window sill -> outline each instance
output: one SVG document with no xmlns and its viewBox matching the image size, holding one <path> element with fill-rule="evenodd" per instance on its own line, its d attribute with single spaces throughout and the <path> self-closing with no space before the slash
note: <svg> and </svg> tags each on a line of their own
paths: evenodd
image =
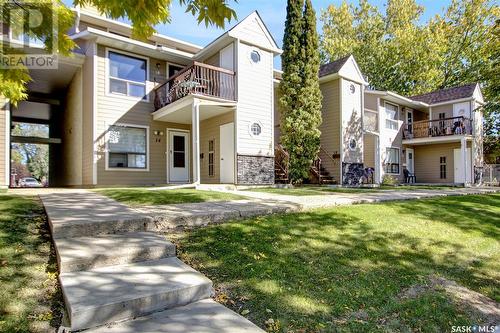
<svg viewBox="0 0 500 333">
<path fill-rule="evenodd" d="M 151 103 L 150 98 L 149 100 L 149 94 L 147 95 L 148 97 L 147 99 L 144 99 L 139 97 L 135 97 L 123 94 L 117 93 L 106 92 L 105 95 L 105 96 L 110 97 L 124 99 L 132 101 L 148 103 Z"/>
<path fill-rule="evenodd" d="M 136 168 L 111 168 L 107 167 L 106 166 L 105 171 L 116 171 L 139 172 L 149 172 L 149 168 L 144 169 Z"/>
</svg>

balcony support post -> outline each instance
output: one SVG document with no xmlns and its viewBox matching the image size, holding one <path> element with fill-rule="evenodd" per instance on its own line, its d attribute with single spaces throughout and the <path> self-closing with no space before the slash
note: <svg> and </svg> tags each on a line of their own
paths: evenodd
<svg viewBox="0 0 500 333">
<path fill-rule="evenodd" d="M 199 113 L 200 103 L 198 99 L 194 99 L 192 106 L 192 146 L 193 158 L 192 156 L 193 162 L 193 184 L 200 184 L 200 146 L 199 137 L 200 133 L 199 128 Z"/>
<path fill-rule="evenodd" d="M 467 159 L 467 142 L 465 137 L 462 137 L 461 140 L 461 153 L 462 157 L 463 173 L 463 180 L 464 186 L 467 186 L 467 180 L 468 182 L 467 175 L 468 166 Z"/>
</svg>

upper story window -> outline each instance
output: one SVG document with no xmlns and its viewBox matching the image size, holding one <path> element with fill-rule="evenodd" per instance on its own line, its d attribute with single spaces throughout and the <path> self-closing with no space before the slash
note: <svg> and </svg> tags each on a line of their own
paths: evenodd
<svg viewBox="0 0 500 333">
<path fill-rule="evenodd" d="M 147 62 L 145 59 L 122 54 L 117 52 L 109 51 L 108 55 L 109 61 L 109 92 L 112 93 L 135 97 L 146 99 Z"/>
<path fill-rule="evenodd" d="M 256 122 L 250 126 L 250 131 L 253 136 L 259 136 L 261 133 L 262 132 L 262 128 L 260 124 Z"/>
<path fill-rule="evenodd" d="M 250 57 L 253 63 L 259 63 L 261 60 L 261 56 L 259 52 L 255 50 L 253 50 L 250 55 Z"/>
<path fill-rule="evenodd" d="M 397 105 L 389 104 L 390 103 L 385 103 L 386 123 L 386 127 L 387 129 L 398 130 L 398 122 L 399 118 L 398 114 L 399 109 Z"/>
<path fill-rule="evenodd" d="M 351 83 L 349 86 L 349 90 L 351 94 L 354 94 L 356 92 L 356 88 L 355 85 Z"/>
</svg>

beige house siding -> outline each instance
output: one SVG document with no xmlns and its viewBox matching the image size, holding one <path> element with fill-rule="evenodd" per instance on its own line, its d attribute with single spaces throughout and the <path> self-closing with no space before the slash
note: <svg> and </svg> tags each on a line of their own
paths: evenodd
<svg viewBox="0 0 500 333">
<path fill-rule="evenodd" d="M 429 116 L 427 113 L 417 110 L 413 110 L 413 113 L 414 121 L 419 121 L 428 120 Z"/>
<path fill-rule="evenodd" d="M 82 149 L 83 148 L 82 133 L 82 70 L 78 68 L 68 88 L 64 107 L 63 118 L 63 125 L 61 129 L 62 138 L 61 145 L 61 149 L 63 160 L 60 167 L 62 184 L 69 186 L 82 185 L 82 158 L 83 154 Z"/>
<path fill-rule="evenodd" d="M 154 93 L 150 94 L 149 101 L 144 101 L 111 94 L 106 92 L 106 56 L 105 47 L 99 45 L 97 63 L 97 98 L 96 125 L 98 146 L 97 179 L 98 185 L 119 184 L 157 184 L 166 183 L 166 128 L 190 129 L 190 125 L 172 124 L 152 120 Z M 108 128 L 114 124 L 123 124 L 149 126 L 149 142 L 148 171 L 142 170 L 138 171 L 124 170 L 106 170 L 105 161 L 105 139 Z M 156 63 L 160 63 L 160 69 L 165 69 L 165 62 L 157 59 L 149 59 L 149 79 L 146 90 L 151 91 L 154 85 L 153 81 L 156 74 Z M 162 131 L 164 136 L 156 137 L 153 131 Z"/>
<path fill-rule="evenodd" d="M 440 183 L 454 183 L 454 149 L 460 148 L 460 143 L 458 143 L 435 144 L 416 146 L 413 147 L 415 152 L 415 159 L 414 163 L 415 167 L 415 174 L 417 178 L 417 182 Z M 440 179 L 440 157 L 446 157 L 446 179 Z"/>
<path fill-rule="evenodd" d="M 8 112 L 10 112 L 6 100 L 0 96 L 0 188 L 8 187 L 9 183 L 9 168 L 10 164 L 8 156 L 10 148 L 8 145 L 8 141 L 7 137 L 10 136 L 9 126 L 8 122 L 9 118 Z"/>
<path fill-rule="evenodd" d="M 281 134 L 280 130 L 281 112 L 279 104 L 279 90 L 277 86 L 275 86 L 274 91 L 274 139 L 275 145 L 276 145 L 282 142 L 280 138 Z"/>
<path fill-rule="evenodd" d="M 375 158 L 376 142 L 377 136 L 370 134 L 364 134 L 364 166 L 365 168 L 372 167 L 370 168 L 375 168 L 375 163 L 376 165 Z"/>
<path fill-rule="evenodd" d="M 364 105 L 365 109 L 368 109 L 374 111 L 378 111 L 377 101 L 378 97 L 376 95 L 370 94 L 366 94 L 365 92 L 364 99 Z"/>
<path fill-rule="evenodd" d="M 87 44 L 86 57 L 82 69 L 82 77 L 83 81 L 82 92 L 83 96 L 82 103 L 83 114 L 82 119 L 82 185 L 92 186 L 94 182 L 94 177 L 93 173 L 94 169 L 94 119 L 96 110 L 94 110 L 94 83 L 96 79 L 94 76 L 94 53 L 96 45 L 92 43 Z"/>
<path fill-rule="evenodd" d="M 338 79 L 320 84 L 320 88 L 323 96 L 322 107 L 322 124 L 320 125 L 321 135 L 321 146 L 330 156 L 333 154 L 340 154 L 341 149 L 340 144 L 341 133 L 340 116 L 340 80 Z M 331 158 L 320 155 L 322 158 L 323 167 L 334 177 L 339 181 L 340 171 L 340 159 L 336 159 L 335 163 Z"/>
<path fill-rule="evenodd" d="M 229 112 L 222 115 L 205 120 L 200 123 L 200 153 L 203 154 L 203 159 L 200 160 L 200 177 L 202 183 L 220 183 L 220 126 L 229 123 L 234 122 L 234 112 Z M 209 140 L 214 140 L 214 176 L 209 176 Z"/>
<path fill-rule="evenodd" d="M 204 61 L 207 64 L 218 67 L 220 66 L 220 56 L 219 51 Z"/>
</svg>

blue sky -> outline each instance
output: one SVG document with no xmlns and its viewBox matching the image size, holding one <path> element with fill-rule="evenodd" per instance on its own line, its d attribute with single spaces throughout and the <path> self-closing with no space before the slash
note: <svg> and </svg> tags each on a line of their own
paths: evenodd
<svg viewBox="0 0 500 333">
<path fill-rule="evenodd" d="M 224 30 L 211 27 L 206 28 L 204 24 L 198 25 L 194 17 L 189 14 L 184 13 L 184 9 L 179 6 L 177 0 L 172 0 L 173 5 L 171 12 L 171 23 L 158 26 L 157 29 L 160 33 L 196 44 L 204 46 L 224 32 Z M 286 0 L 238 0 L 238 4 L 231 0 L 230 2 L 235 10 L 239 20 L 243 19 L 254 10 L 258 10 L 265 23 L 279 45 L 281 46 L 286 15 Z M 417 3 L 424 6 L 425 10 L 422 20 L 426 21 L 436 14 L 441 13 L 452 0 L 417 0 Z M 311 0 L 319 18 L 321 10 L 327 8 L 329 4 L 339 5 L 343 0 Z M 369 2 L 379 7 L 381 11 L 385 11 L 384 6 L 387 0 L 372 0 Z M 278 57 L 275 60 L 275 65 L 278 69 L 280 65 Z M 233 21 L 226 26 L 226 29 L 237 23 Z M 318 31 L 321 32 L 321 25 L 318 19 Z M 347 2 L 358 4 L 357 0 Z M 72 2 L 65 0 L 66 5 Z"/>
</svg>

